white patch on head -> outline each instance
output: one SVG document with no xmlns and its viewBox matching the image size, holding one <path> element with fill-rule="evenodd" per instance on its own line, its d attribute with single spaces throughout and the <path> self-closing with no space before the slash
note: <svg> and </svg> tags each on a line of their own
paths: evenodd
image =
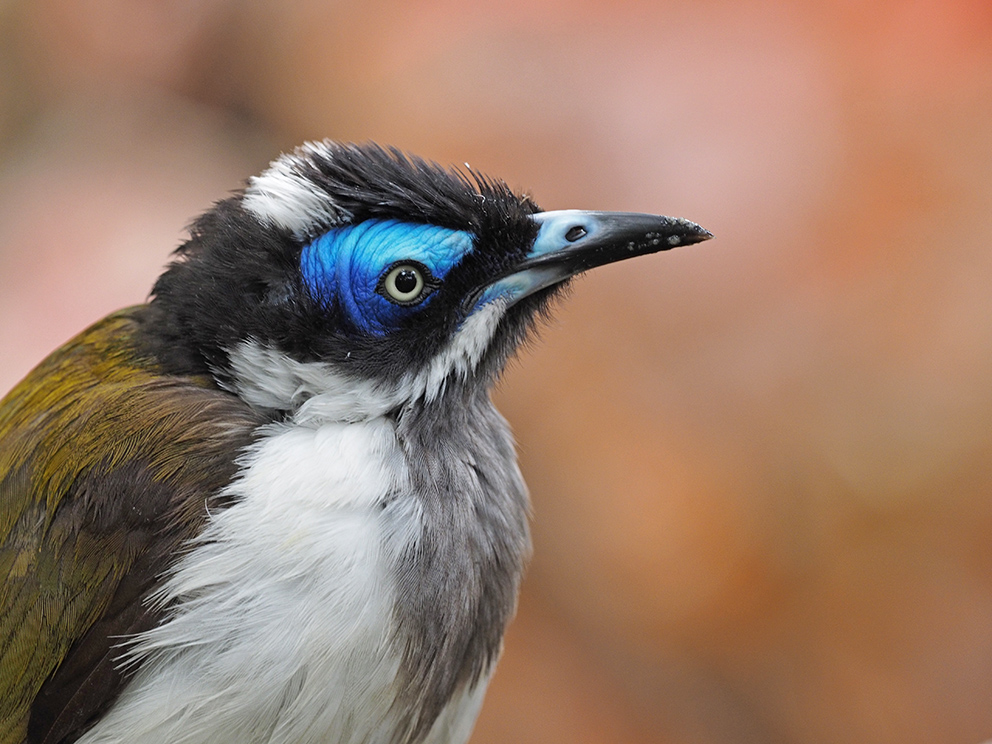
<svg viewBox="0 0 992 744">
<path fill-rule="evenodd" d="M 351 376 L 324 362 L 300 362 L 275 349 L 263 346 L 255 341 L 245 341 L 229 351 L 233 391 L 252 406 L 264 409 L 295 412 L 294 420 L 301 425 L 314 425 L 330 421 L 354 422 L 374 418 L 422 398 L 429 402 L 439 398 L 451 377 L 467 379 L 475 370 L 485 353 L 508 306 L 506 300 L 496 299 L 484 305 L 469 316 L 438 355 L 422 369 L 408 372 L 395 384 Z"/>
<path fill-rule="evenodd" d="M 243 196 L 242 206 L 257 217 L 262 223 L 289 230 L 300 240 L 335 225 L 348 221 L 351 215 L 336 204 L 329 194 L 304 175 L 301 165 L 309 161 L 312 155 L 317 154 L 330 158 L 334 155 L 329 142 L 307 142 L 292 152 L 281 155 L 260 175 L 251 178 Z"/>
</svg>

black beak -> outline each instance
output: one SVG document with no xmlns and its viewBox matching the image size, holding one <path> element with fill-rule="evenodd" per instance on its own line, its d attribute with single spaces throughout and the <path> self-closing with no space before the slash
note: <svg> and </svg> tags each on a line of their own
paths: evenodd
<svg viewBox="0 0 992 744">
<path fill-rule="evenodd" d="M 680 218 L 635 213 L 565 210 L 537 213 L 532 218 L 539 226 L 539 232 L 527 256 L 511 272 L 489 285 L 482 294 L 483 298 L 505 297 L 512 303 L 541 289 L 593 268 L 625 259 L 704 241 L 712 237 L 711 233 L 696 224 Z"/>
</svg>

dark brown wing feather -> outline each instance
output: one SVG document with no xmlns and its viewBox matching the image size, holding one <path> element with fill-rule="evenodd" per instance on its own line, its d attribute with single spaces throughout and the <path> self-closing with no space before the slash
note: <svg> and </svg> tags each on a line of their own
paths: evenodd
<svg viewBox="0 0 992 744">
<path fill-rule="evenodd" d="M 0 403 L 0 744 L 73 742 L 116 697 L 125 678 L 114 660 L 121 638 L 151 627 L 157 619 L 143 600 L 159 581 L 176 551 L 202 528 L 207 502 L 235 476 L 237 453 L 249 443 L 261 419 L 236 397 L 217 389 L 208 378 L 164 377 L 141 343 L 146 308 L 139 307 L 110 316 L 54 352 Z"/>
</svg>

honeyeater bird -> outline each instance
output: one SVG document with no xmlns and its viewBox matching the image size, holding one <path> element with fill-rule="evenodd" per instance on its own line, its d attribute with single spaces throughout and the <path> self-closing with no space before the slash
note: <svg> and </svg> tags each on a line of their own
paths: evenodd
<svg viewBox="0 0 992 744">
<path fill-rule="evenodd" d="M 711 234 L 686 220 L 641 214 L 543 210 L 499 181 L 473 172 L 446 168 L 377 145 L 342 145 L 325 140 L 288 153 L 193 223 L 190 236 L 155 285 L 149 303 L 109 315 L 47 357 L 0 404 L 0 744 L 196 744 L 416 744 L 467 741 L 496 661 L 529 550 L 527 496 L 507 424 L 490 403 L 489 388 L 534 321 L 572 276 L 596 266 L 707 239 Z"/>
</svg>

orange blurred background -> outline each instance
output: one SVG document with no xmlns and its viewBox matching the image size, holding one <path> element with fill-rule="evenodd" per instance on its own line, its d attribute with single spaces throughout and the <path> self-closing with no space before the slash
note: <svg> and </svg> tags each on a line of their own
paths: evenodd
<svg viewBox="0 0 992 744">
<path fill-rule="evenodd" d="M 446 163 L 468 163 L 531 192 L 542 206 L 661 212 L 697 220 L 718 236 L 704 245 L 601 269 L 578 283 L 554 322 L 508 372 L 496 398 L 515 428 L 534 503 L 536 555 L 473 743 L 978 743 L 992 735 L 992 6 L 985 0 L 818 0 L 798 4 L 766 0 L 514 1 L 502 3 L 294 0 L 5 0 L 0 7 L 0 385 L 4 391 L 55 346 L 114 308 L 142 301 L 189 220 L 287 148 L 309 138 L 376 139 Z"/>
</svg>

